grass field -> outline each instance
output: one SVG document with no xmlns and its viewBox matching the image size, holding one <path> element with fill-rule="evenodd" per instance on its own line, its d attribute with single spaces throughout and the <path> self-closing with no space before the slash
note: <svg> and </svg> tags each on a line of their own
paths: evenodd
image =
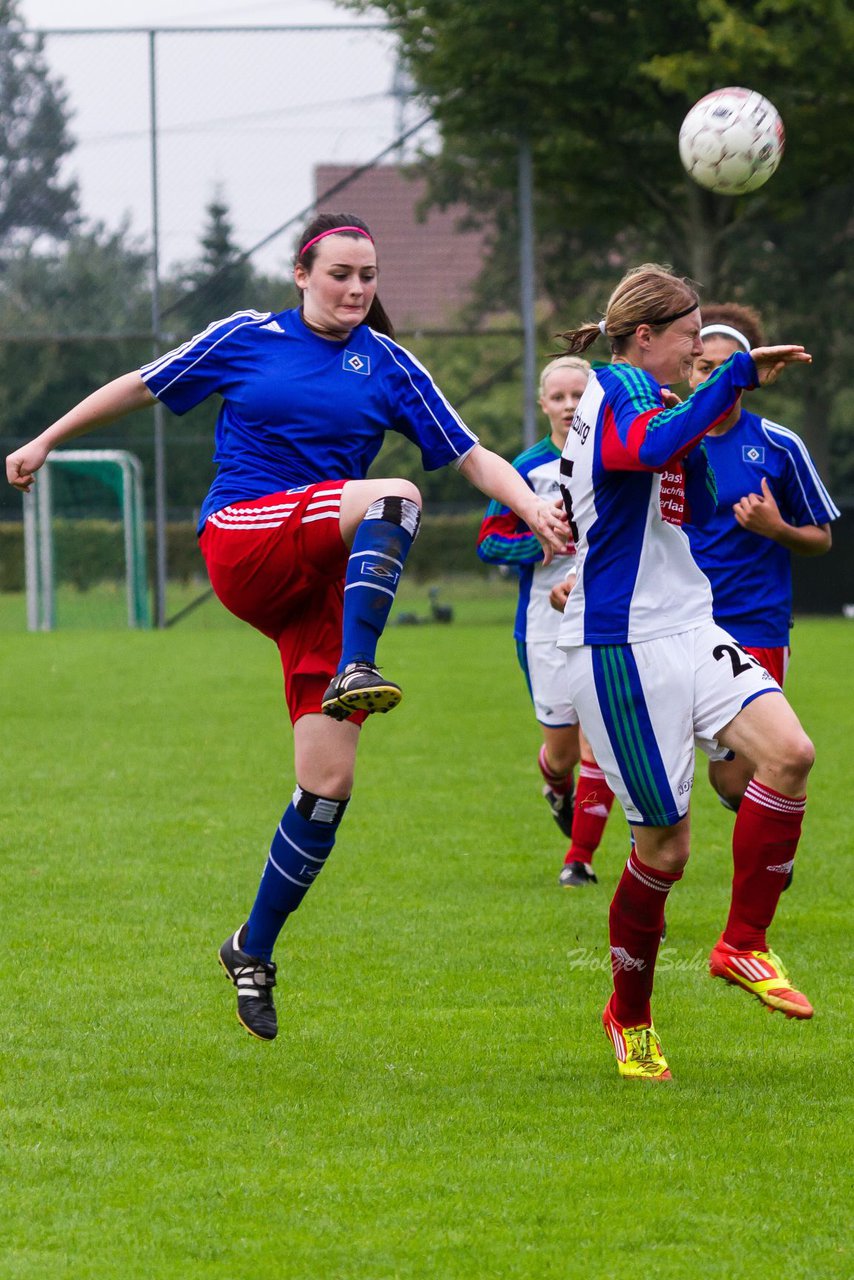
<svg viewBox="0 0 854 1280">
<path fill-rule="evenodd" d="M 538 792 L 537 735 L 511 645 L 512 588 L 500 583 L 476 593 L 449 585 L 455 625 L 389 629 L 381 659 L 407 692 L 400 710 L 365 726 L 356 795 L 333 858 L 279 943 L 281 1037 L 271 1046 L 252 1041 L 239 1026 L 215 949 L 248 911 L 272 831 L 293 785 L 276 650 L 209 604 L 169 632 L 71 631 L 28 637 L 3 624 L 2 849 L 4 911 L 0 1251 L 1 1280 L 567 1280 L 651 1274 L 666 1280 L 837 1278 L 853 1272 L 844 1248 L 851 1124 L 850 851 L 854 842 L 847 735 L 854 717 L 851 622 L 806 620 L 797 626 L 789 692 L 819 750 L 795 883 L 784 899 L 773 941 L 818 1010 L 812 1024 L 789 1022 L 705 974 L 705 958 L 726 914 L 730 818 L 697 780 L 693 862 L 668 907 L 669 936 L 657 985 L 656 1020 L 676 1079 L 670 1087 L 622 1084 L 598 1019 L 608 992 L 606 910 L 627 849 L 624 823 L 613 814 L 599 858 L 599 889 L 577 893 L 556 886 L 564 846 Z M 426 613 L 423 590 L 403 602 Z"/>
</svg>

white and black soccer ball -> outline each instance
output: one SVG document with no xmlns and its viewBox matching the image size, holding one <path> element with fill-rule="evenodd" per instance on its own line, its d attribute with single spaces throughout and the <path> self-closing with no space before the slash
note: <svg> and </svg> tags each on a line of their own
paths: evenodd
<svg viewBox="0 0 854 1280">
<path fill-rule="evenodd" d="M 758 190 L 778 168 L 784 150 L 785 136 L 781 117 L 771 102 L 759 93 L 742 87 L 728 87 L 713 91 L 698 101 L 686 115 L 679 133 L 679 155 L 685 170 L 700 185 L 720 194 L 739 195 Z"/>
</svg>

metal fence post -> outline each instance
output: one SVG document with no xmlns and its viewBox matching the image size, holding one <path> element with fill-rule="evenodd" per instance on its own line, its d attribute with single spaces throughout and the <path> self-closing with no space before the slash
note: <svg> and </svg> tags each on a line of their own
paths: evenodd
<svg viewBox="0 0 854 1280">
<path fill-rule="evenodd" d="M 149 34 L 149 99 L 150 121 L 152 248 L 151 317 L 153 352 L 155 357 L 161 353 L 160 247 L 159 214 L 157 122 L 156 30 L 150 29 Z M 155 527 L 155 625 L 160 629 L 166 625 L 167 548 L 166 543 L 166 476 L 164 414 L 163 407 L 158 400 L 154 407 Z"/>
<path fill-rule="evenodd" d="M 518 165 L 518 212 L 520 228 L 520 307 L 524 339 L 523 382 L 524 389 L 523 436 L 525 449 L 535 444 L 537 433 L 537 418 L 536 317 L 535 313 L 536 295 L 534 251 L 533 176 L 531 149 L 529 135 L 521 135 L 519 142 Z"/>
</svg>

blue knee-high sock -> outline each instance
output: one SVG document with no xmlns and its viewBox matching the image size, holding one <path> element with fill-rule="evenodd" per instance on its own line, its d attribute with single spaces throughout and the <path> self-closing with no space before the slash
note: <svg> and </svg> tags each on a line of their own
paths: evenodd
<svg viewBox="0 0 854 1280">
<path fill-rule="evenodd" d="M 298 786 L 274 836 L 241 948 L 248 955 L 270 962 L 275 941 L 288 916 L 295 911 L 322 869 L 335 841 L 337 828 L 349 801 L 327 799 L 305 791 Z"/>
<path fill-rule="evenodd" d="M 371 504 L 356 531 L 346 573 L 343 618 L 342 655 L 338 670 L 342 671 L 351 661 L 374 663 L 379 638 L 386 624 L 407 555 L 417 533 L 420 520 L 420 510 L 416 503 L 404 498 L 391 497 L 378 500 Z"/>
</svg>

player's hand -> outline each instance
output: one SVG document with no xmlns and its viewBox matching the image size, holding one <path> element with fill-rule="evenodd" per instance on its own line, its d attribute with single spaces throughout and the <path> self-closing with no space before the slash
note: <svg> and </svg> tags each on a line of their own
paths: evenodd
<svg viewBox="0 0 854 1280">
<path fill-rule="evenodd" d="M 573 576 L 555 585 L 551 590 L 549 596 L 549 602 L 552 608 L 560 613 L 564 612 L 567 601 L 577 579 Z"/>
<path fill-rule="evenodd" d="M 662 401 L 665 409 L 671 409 L 682 403 L 681 397 L 669 388 L 662 386 L 661 391 Z"/>
<path fill-rule="evenodd" d="M 6 473 L 9 484 L 24 492 L 29 492 L 34 484 L 34 476 L 44 463 L 49 453 L 49 448 L 35 440 L 23 446 L 6 457 Z"/>
<path fill-rule="evenodd" d="M 566 554 L 569 549 L 569 530 L 568 521 L 561 498 L 550 502 L 538 499 L 527 524 L 542 545 L 544 554 L 544 564 L 549 564 L 555 554 Z"/>
<path fill-rule="evenodd" d="M 794 345 L 754 348 L 750 353 L 756 367 L 760 385 L 768 385 L 775 381 L 787 364 L 794 363 L 812 363 L 812 357 L 802 346 Z"/>
<path fill-rule="evenodd" d="M 733 505 L 733 512 L 736 520 L 742 528 L 774 540 L 785 525 L 767 479 L 763 476 L 761 480 L 762 494 L 748 494 Z"/>
</svg>

